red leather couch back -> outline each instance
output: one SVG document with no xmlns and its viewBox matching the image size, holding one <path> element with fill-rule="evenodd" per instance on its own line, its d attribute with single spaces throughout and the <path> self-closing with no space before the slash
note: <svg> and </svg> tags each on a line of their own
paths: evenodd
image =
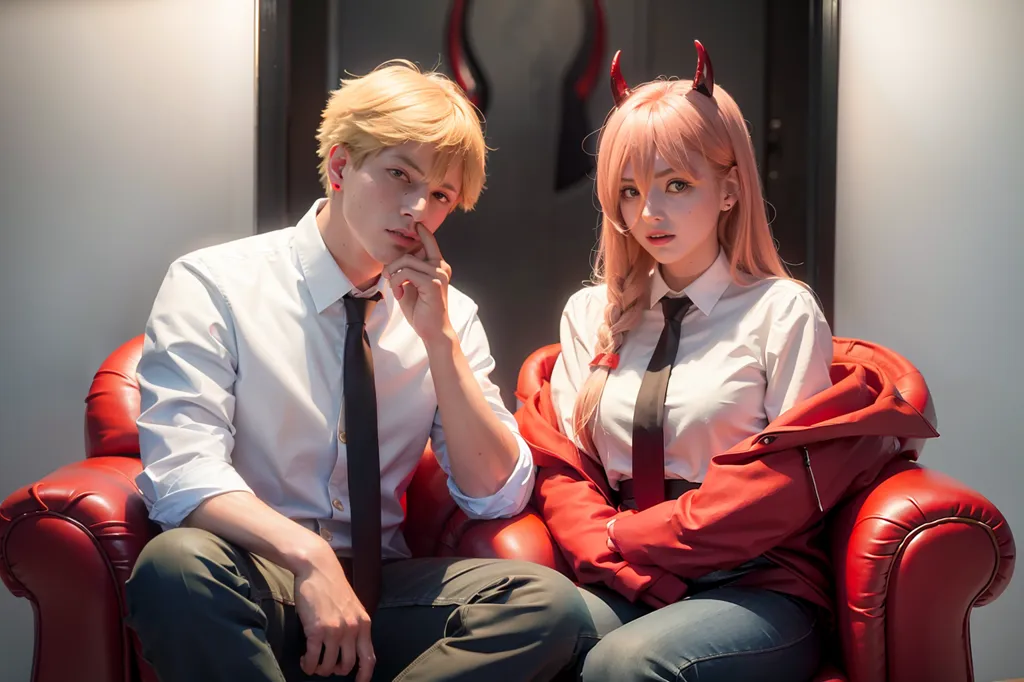
<svg viewBox="0 0 1024 682">
<path fill-rule="evenodd" d="M 143 336 L 138 336 L 125 343 L 107 358 L 95 375 L 86 400 L 85 425 L 85 457 L 114 456 L 139 457 L 139 442 L 136 421 L 140 412 L 140 395 L 136 371 L 143 349 Z"/>
</svg>

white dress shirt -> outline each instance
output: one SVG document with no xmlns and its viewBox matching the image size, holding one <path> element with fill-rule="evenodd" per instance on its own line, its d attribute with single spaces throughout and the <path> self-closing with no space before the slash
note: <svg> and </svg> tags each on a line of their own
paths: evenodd
<svg viewBox="0 0 1024 682">
<path fill-rule="evenodd" d="M 342 388 L 346 317 L 343 297 L 353 291 L 367 297 L 377 291 L 358 292 L 342 272 L 326 248 L 316 224 L 317 202 L 296 226 L 196 251 L 172 263 L 156 298 L 146 330 L 144 350 L 138 369 L 142 407 L 138 423 L 143 471 L 137 479 L 153 519 L 165 528 L 176 526 L 206 498 L 231 491 L 249 491 L 283 515 L 322 535 L 340 555 L 350 554 L 351 538 Z M 388 287 L 365 321 L 373 357 L 377 401 L 382 503 L 382 554 L 387 558 L 410 556 L 400 528 L 404 517 L 401 501 L 429 439 L 443 469 L 450 474 L 448 454 L 425 346 L 406 319 Z M 449 286 L 449 316 L 471 368 L 492 410 L 515 435 L 520 457 L 501 491 L 482 499 L 464 495 L 449 476 L 448 487 L 453 499 L 472 518 L 512 516 L 524 508 L 532 491 L 534 470 L 531 453 L 489 376 L 495 364 L 473 300 Z"/>
<path fill-rule="evenodd" d="M 617 368 L 611 371 L 597 410 L 594 442 L 611 484 L 632 477 L 632 430 L 635 405 L 642 380 L 665 324 L 660 298 L 687 295 L 693 303 L 682 321 L 680 345 L 669 378 L 664 419 L 666 477 L 701 482 L 713 457 L 761 430 L 793 405 L 831 386 L 830 371 L 833 351 L 831 331 L 812 293 L 795 281 L 773 277 L 740 286 L 731 279 L 729 261 L 722 252 L 712 266 L 682 292 L 671 292 L 656 267 L 652 272 L 651 295 L 638 326 L 626 334 Z M 598 332 L 603 319 L 607 293 L 604 285 L 584 288 L 569 299 L 561 319 L 560 338 L 562 352 L 554 367 L 551 382 L 552 396 L 564 433 L 573 434 L 571 419 L 577 392 L 589 374 Z"/>
</svg>

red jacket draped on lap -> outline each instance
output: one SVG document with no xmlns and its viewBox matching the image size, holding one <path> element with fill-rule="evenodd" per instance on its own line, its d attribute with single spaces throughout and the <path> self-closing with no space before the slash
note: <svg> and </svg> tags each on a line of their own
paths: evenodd
<svg viewBox="0 0 1024 682">
<path fill-rule="evenodd" d="M 640 512 L 619 510 L 617 494 L 610 488 L 600 463 L 581 451 L 561 432 L 546 381 L 516 414 L 522 433 L 531 446 L 539 470 L 533 500 L 580 582 L 605 584 L 633 601 L 640 600 L 657 607 L 676 602 L 687 594 L 688 582 L 717 570 L 734 568 L 760 556 L 771 563 L 739 578 L 735 584 L 769 588 L 800 597 L 832 610 L 831 572 L 822 532 L 826 515 L 837 503 L 867 487 L 890 461 L 902 456 L 899 439 L 933 437 L 939 435 L 923 416 L 904 400 L 876 365 L 860 359 L 836 355 L 831 369 L 832 387 L 787 411 L 762 431 L 725 452 L 714 454 L 701 487 Z M 607 522 L 614 517 L 613 538 L 620 552 L 607 548 Z"/>
</svg>

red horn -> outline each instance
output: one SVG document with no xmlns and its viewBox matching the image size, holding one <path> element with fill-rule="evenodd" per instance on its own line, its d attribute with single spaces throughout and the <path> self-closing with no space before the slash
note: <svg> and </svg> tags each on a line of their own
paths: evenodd
<svg viewBox="0 0 1024 682">
<path fill-rule="evenodd" d="M 616 107 L 619 107 L 631 93 L 631 91 L 621 73 L 620 66 L 620 62 L 621 50 L 617 50 L 611 63 L 610 76 L 612 93 Z"/>
<path fill-rule="evenodd" d="M 697 40 L 694 41 L 698 56 L 697 70 L 693 80 L 693 89 L 710 98 L 713 97 L 714 87 L 714 77 L 712 64 L 707 52 L 703 45 Z M 613 62 L 613 75 L 616 66 Z"/>
</svg>

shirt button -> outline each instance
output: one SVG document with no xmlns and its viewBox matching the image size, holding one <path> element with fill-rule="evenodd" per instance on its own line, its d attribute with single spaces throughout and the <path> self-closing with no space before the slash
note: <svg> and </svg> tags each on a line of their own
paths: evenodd
<svg viewBox="0 0 1024 682">
<path fill-rule="evenodd" d="M 324 528 L 320 528 L 320 534 L 323 539 L 329 542 L 332 540 L 332 535 L 328 529 Z"/>
<path fill-rule="evenodd" d="M 345 431 L 343 430 L 339 430 L 338 434 L 340 442 L 343 444 L 347 444 L 347 435 Z"/>
<path fill-rule="evenodd" d="M 342 502 L 338 499 L 334 499 L 332 502 L 332 506 L 337 510 L 340 511 L 344 511 L 344 506 Z"/>
</svg>

